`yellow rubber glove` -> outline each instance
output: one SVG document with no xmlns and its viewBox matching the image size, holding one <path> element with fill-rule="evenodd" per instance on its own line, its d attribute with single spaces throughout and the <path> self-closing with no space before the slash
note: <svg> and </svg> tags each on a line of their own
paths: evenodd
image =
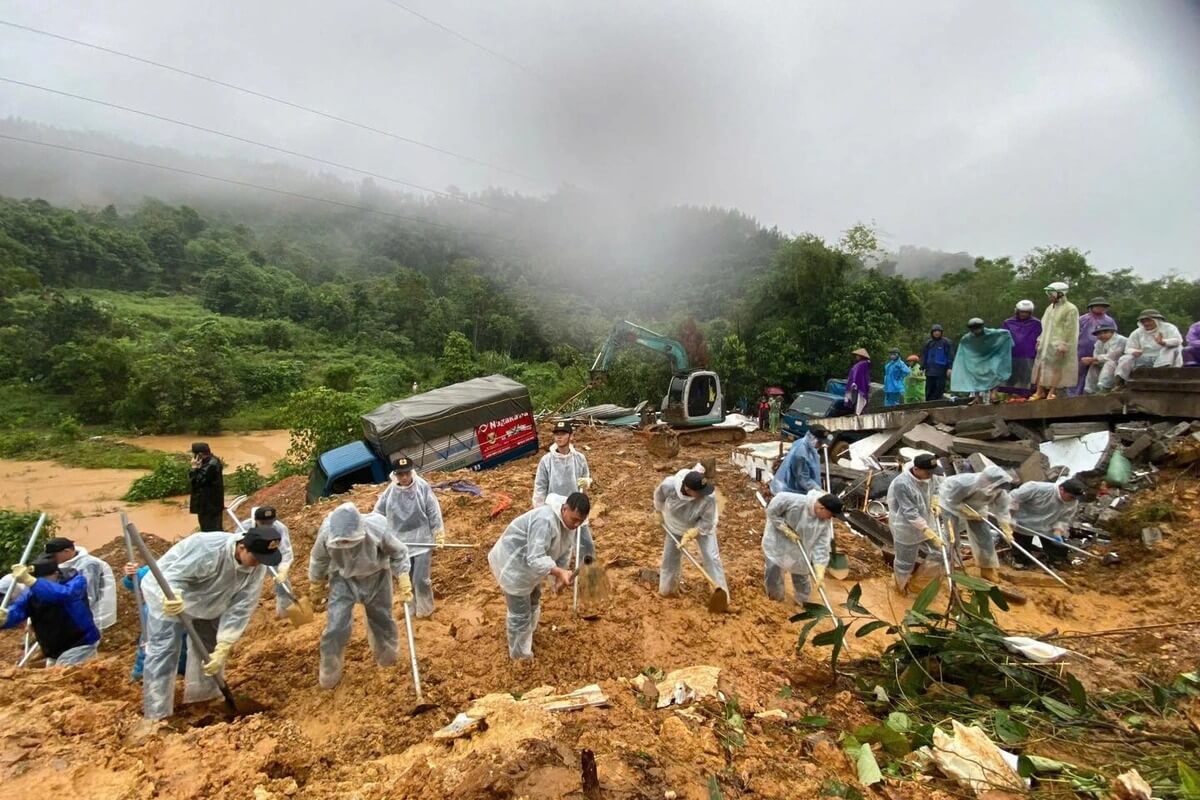
<svg viewBox="0 0 1200 800">
<path fill-rule="evenodd" d="M 314 580 L 310 582 L 309 594 L 310 599 L 313 603 L 318 604 L 325 602 L 328 596 L 328 580 Z"/>
<path fill-rule="evenodd" d="M 1009 544 L 1013 544 L 1014 532 L 1012 524 L 1007 522 L 1001 522 L 999 526 L 1003 537 Z"/>
<path fill-rule="evenodd" d="M 435 544 L 438 549 L 442 549 L 446 543 L 446 536 L 444 528 L 440 528 L 435 531 L 433 535 Z"/>
<path fill-rule="evenodd" d="M 286 583 L 290 572 L 290 564 L 281 564 L 275 571 L 275 581 L 278 583 Z"/>
<path fill-rule="evenodd" d="M 592 484 L 592 479 L 589 477 L 581 477 L 576 480 L 577 488 L 581 491 L 587 491 Z"/>
<path fill-rule="evenodd" d="M 653 519 L 655 523 L 661 527 L 664 523 L 664 519 L 663 515 L 661 511 L 655 510 L 653 513 Z"/>
<path fill-rule="evenodd" d="M 23 564 L 14 564 L 11 569 L 11 574 L 14 581 L 26 586 L 31 586 L 36 582 L 36 578 L 32 574 L 30 567 Z"/>
<path fill-rule="evenodd" d="M 230 656 L 232 651 L 233 643 L 226 641 L 218 641 L 208 660 L 204 663 L 203 668 L 204 674 L 211 677 L 217 675 L 224 667 Z"/>
<path fill-rule="evenodd" d="M 942 510 L 941 500 L 939 496 L 935 495 L 931 498 L 930 505 L 931 511 L 936 515 L 940 515 Z"/>
<path fill-rule="evenodd" d="M 814 564 L 814 570 L 818 584 L 823 583 L 827 564 Z"/>
<path fill-rule="evenodd" d="M 409 603 L 413 601 L 414 595 L 410 575 L 406 573 L 400 576 L 397 580 L 397 589 L 396 594 L 401 603 Z"/>
<path fill-rule="evenodd" d="M 183 613 L 184 607 L 184 598 L 181 592 L 173 590 L 175 600 L 163 599 L 163 611 L 166 616 L 173 617 L 178 616 Z"/>
<path fill-rule="evenodd" d="M 698 528 L 689 528 L 683 535 L 680 540 L 680 547 L 685 548 L 698 537 L 700 532 Z"/>
<path fill-rule="evenodd" d="M 8 610 L 4 608 L 0 608 L 0 628 L 7 624 L 8 616 Z"/>
<path fill-rule="evenodd" d="M 984 519 L 982 515 L 973 509 L 965 506 L 961 510 L 961 514 L 967 521 L 981 521 Z"/>
<path fill-rule="evenodd" d="M 927 540 L 940 546 L 944 544 L 942 537 L 933 528 L 927 527 L 923 530 L 923 534 Z"/>
<path fill-rule="evenodd" d="M 801 539 L 797 532 L 786 524 L 781 527 L 784 536 L 790 541 L 798 545 L 801 543 Z"/>
</svg>

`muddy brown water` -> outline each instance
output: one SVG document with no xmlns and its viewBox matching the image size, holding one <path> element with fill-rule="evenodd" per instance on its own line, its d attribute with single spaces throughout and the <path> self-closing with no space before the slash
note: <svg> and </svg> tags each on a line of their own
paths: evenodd
<svg viewBox="0 0 1200 800">
<path fill-rule="evenodd" d="M 59 533 L 88 548 L 96 549 L 120 534 L 120 512 L 125 511 L 140 530 L 172 541 L 197 529 L 195 516 L 188 513 L 186 496 L 135 504 L 120 500 L 133 481 L 145 473 L 139 470 L 72 468 L 48 461 L 25 461 L 0 459 L 0 507 L 21 510 L 45 510 L 57 521 Z M 224 463 L 226 478 L 240 465 L 253 464 L 267 474 L 275 461 L 286 455 L 289 439 L 287 431 L 273 430 L 202 437 L 173 435 L 128 437 L 122 441 L 150 450 L 187 453 L 193 440 L 205 440 Z"/>
</svg>

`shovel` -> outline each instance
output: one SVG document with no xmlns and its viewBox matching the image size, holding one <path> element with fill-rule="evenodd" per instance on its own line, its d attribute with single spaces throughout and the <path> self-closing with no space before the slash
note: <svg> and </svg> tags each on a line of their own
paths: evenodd
<svg viewBox="0 0 1200 800">
<path fill-rule="evenodd" d="M 416 701 L 415 705 L 409 710 L 409 716 L 414 716 L 437 708 L 437 704 L 429 703 L 424 701 L 415 644 L 412 621 L 411 604 L 407 602 L 403 604 L 407 637 Z"/>
<path fill-rule="evenodd" d="M 144 623 L 142 617 L 141 610 L 145 607 L 137 574 L 131 577 L 136 606 L 138 610 L 139 631 L 138 648 L 144 647 L 145 637 Z M 128 531 L 129 521 L 125 512 L 121 512 L 120 518 L 128 562 L 136 564 L 136 557 L 133 543 Z"/>
<path fill-rule="evenodd" d="M 826 568 L 829 575 L 838 580 L 844 580 L 848 578 L 850 571 L 849 559 L 845 554 L 838 552 L 836 540 L 833 530 L 832 518 L 829 522 L 831 545 L 830 561 Z M 828 447 L 823 447 L 822 451 L 824 459 L 825 473 L 825 487 L 826 493 L 831 493 L 831 479 Z M 869 495 L 869 480 L 866 492 Z"/>
<path fill-rule="evenodd" d="M 46 519 L 46 515 L 44 512 L 40 514 L 32 532 L 29 537 L 18 564 L 26 564 L 31 556 L 34 545 L 37 540 Z M 0 604 L 0 608 L 8 608 L 11 597 L 17 585 L 17 581 L 11 580 Z"/>
<path fill-rule="evenodd" d="M 294 627 L 300 627 L 314 621 L 315 616 L 311 601 L 308 597 L 297 597 L 289 581 L 279 581 L 276 569 L 272 567 L 267 567 L 269 573 L 291 602 L 287 607 L 284 612 L 289 622 Z M 246 495 L 240 495 L 233 500 L 225 510 L 235 524 L 235 532 L 240 533 L 246 531 L 246 524 L 239 520 L 235 511 L 246 499 Z"/>
<path fill-rule="evenodd" d="M 685 549 L 671 531 L 666 532 L 676 546 L 703 575 L 713 589 L 707 605 L 708 610 L 713 613 L 728 613 L 729 599 L 727 591 L 715 581 L 689 551 Z"/>
<path fill-rule="evenodd" d="M 1060 542 L 1055 542 L 1057 545 L 1076 552 L 1091 558 L 1100 558 L 1100 557 L 1080 547 L 1071 544 L 1065 541 Z M 1017 524 L 1015 526 L 1030 535 L 1040 537 L 1044 536 L 1024 526 Z"/>
<path fill-rule="evenodd" d="M 1032 555 L 1029 551 L 1014 540 L 1011 544 L 1017 549 L 1051 577 L 1064 587 L 1070 590 L 1072 588 L 1059 575 Z M 997 533 L 1003 537 L 1003 532 L 993 523 L 984 516 L 983 521 Z M 964 504 L 963 508 L 977 514 L 974 510 Z"/>
<path fill-rule="evenodd" d="M 223 677 L 219 674 L 212 676 L 223 696 L 227 712 L 233 717 L 249 715 L 266 711 L 267 707 L 250 698 L 243 696 L 236 698 Z M 143 562 L 147 565 L 161 589 L 166 600 L 174 600 L 175 596 L 159 567 L 155 558 L 132 523 L 127 523 L 125 527 L 127 534 L 136 546 L 142 557 Z M 190 618 L 185 614 L 180 614 L 178 618 L 185 629 L 192 647 L 202 664 L 210 659 L 209 651 L 195 629 Z"/>
</svg>

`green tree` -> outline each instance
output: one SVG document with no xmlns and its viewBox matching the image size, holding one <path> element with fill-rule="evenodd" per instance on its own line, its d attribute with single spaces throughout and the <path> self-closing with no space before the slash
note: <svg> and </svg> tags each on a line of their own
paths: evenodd
<svg viewBox="0 0 1200 800">
<path fill-rule="evenodd" d="M 462 333 L 458 331 L 452 331 L 447 335 L 439 364 L 444 384 L 451 384 L 467 380 L 477 376 L 477 365 L 474 350 L 469 339 Z"/>
<path fill-rule="evenodd" d="M 283 415 L 290 434 L 288 459 L 295 463 L 310 465 L 319 454 L 361 438 L 361 404 L 353 395 L 324 387 L 317 387 L 293 393 L 286 404 Z"/>
<path fill-rule="evenodd" d="M 761 388 L 757 383 L 746 346 L 736 334 L 730 334 L 719 341 L 714 351 L 712 366 L 721 379 L 728 405 L 737 405 L 743 401 L 752 402 Z"/>
</svg>

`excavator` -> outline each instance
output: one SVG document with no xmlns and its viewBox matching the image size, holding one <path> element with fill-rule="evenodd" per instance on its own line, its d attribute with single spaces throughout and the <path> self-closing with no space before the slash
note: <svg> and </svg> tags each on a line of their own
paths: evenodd
<svg viewBox="0 0 1200 800">
<path fill-rule="evenodd" d="M 666 394 L 661 401 L 661 422 L 651 413 L 643 416 L 642 432 L 647 435 L 649 451 L 660 458 L 674 458 L 683 444 L 695 443 L 742 442 L 747 436 L 741 427 L 712 427 L 724 421 L 724 402 L 720 377 L 714 372 L 692 368 L 685 349 L 680 342 L 628 321 L 619 321 L 614 326 L 592 365 L 589 375 L 592 387 L 602 382 L 618 350 L 627 344 L 635 344 L 665 355 L 669 360 L 673 374 Z"/>
</svg>

